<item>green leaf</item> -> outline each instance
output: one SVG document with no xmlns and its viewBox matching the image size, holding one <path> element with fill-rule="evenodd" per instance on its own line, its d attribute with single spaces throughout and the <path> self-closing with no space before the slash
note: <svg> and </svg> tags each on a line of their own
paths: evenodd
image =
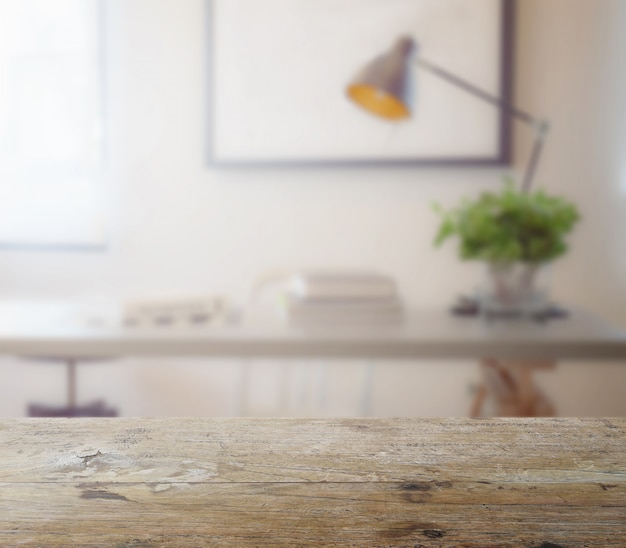
<svg viewBox="0 0 626 548">
<path fill-rule="evenodd" d="M 576 206 L 560 197 L 550 196 L 540 189 L 530 194 L 517 191 L 514 179 L 506 178 L 500 193 L 485 192 L 475 199 L 464 198 L 456 208 L 447 210 L 438 204 L 433 204 L 433 209 L 441 220 L 434 242 L 437 247 L 450 239 L 457 239 L 459 254 L 463 259 L 502 262 L 543 262 L 551 260 L 565 253 L 567 249 L 565 238 L 581 218 Z"/>
</svg>

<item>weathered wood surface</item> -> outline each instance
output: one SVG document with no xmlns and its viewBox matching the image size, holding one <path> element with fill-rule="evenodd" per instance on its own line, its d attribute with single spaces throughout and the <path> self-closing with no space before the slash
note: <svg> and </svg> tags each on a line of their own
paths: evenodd
<svg viewBox="0 0 626 548">
<path fill-rule="evenodd" d="M 73 419 L 18 419 L 0 421 L 0 545 L 161 546 L 571 546 L 626 546 L 626 419 Z"/>
</svg>

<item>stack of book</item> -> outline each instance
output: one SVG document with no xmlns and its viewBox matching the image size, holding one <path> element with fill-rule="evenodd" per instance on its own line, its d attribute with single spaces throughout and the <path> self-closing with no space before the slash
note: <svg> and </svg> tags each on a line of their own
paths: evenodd
<svg viewBox="0 0 626 548">
<path fill-rule="evenodd" d="M 293 276 L 287 290 L 286 299 L 288 321 L 296 325 L 324 325 L 376 323 L 400 323 L 404 317 L 403 307 L 393 280 L 383 275 L 366 273 L 341 273 L 309 272 Z"/>
</svg>

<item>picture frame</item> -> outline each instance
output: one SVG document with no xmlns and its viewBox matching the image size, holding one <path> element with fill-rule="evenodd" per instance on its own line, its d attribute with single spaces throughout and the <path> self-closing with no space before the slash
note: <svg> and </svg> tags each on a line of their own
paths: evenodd
<svg viewBox="0 0 626 548">
<path fill-rule="evenodd" d="M 208 163 L 217 166 L 452 166 L 462 167 L 506 165 L 510 162 L 511 120 L 504 112 L 423 71 L 417 71 L 415 115 L 404 123 L 390 123 L 365 114 L 349 101 L 344 89 L 362 64 L 388 50 L 399 35 L 410 35 L 418 42 L 421 56 L 507 102 L 511 100 L 513 0 L 267 0 L 207 0 L 208 31 Z"/>
</svg>

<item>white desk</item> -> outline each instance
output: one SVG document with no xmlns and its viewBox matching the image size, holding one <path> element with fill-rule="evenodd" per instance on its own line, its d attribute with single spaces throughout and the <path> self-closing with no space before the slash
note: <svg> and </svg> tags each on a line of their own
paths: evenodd
<svg viewBox="0 0 626 548">
<path fill-rule="evenodd" d="M 487 322 L 477 317 L 455 317 L 443 310 L 425 310 L 408 313 L 405 324 L 305 329 L 292 327 L 278 321 L 220 326 L 193 326 L 184 328 L 173 326 L 146 328 L 123 327 L 110 324 L 88 326 L 80 323 L 77 317 L 57 309 L 33 306 L 22 308 L 3 309 L 0 303 L 0 355 L 71 356 L 77 359 L 118 356 L 131 356 L 288 357 L 431 359 L 498 357 L 504 359 L 609 359 L 626 360 L 626 330 L 615 327 L 585 312 L 574 310 L 569 317 L 541 323 L 518 320 L 502 320 Z"/>
<path fill-rule="evenodd" d="M 68 388 L 70 403 L 74 402 L 74 366 L 83 359 L 150 356 L 265 358 L 316 357 L 320 358 L 413 359 L 479 359 L 491 373 L 492 391 L 498 391 L 504 406 L 511 404 L 514 413 L 535 413 L 539 399 L 531 380 L 532 367 L 545 367 L 560 359 L 594 359 L 626 361 L 626 332 L 582 311 L 572 310 L 569 317 L 540 323 L 520 320 L 502 320 L 487 322 L 477 317 L 454 317 L 444 310 L 425 310 L 408 313 L 405 324 L 305 329 L 291 327 L 280 322 L 250 323 L 243 322 L 239 325 L 213 326 L 134 328 L 103 324 L 91 326 L 81 325 L 76 316 L 40 307 L 15 309 L 12 315 L 5 306 L 0 316 L 0 354 L 66 360 L 69 365 Z M 473 411 L 477 414 L 482 403 L 477 402 Z M 510 366 L 518 371 L 511 374 Z"/>
</svg>

